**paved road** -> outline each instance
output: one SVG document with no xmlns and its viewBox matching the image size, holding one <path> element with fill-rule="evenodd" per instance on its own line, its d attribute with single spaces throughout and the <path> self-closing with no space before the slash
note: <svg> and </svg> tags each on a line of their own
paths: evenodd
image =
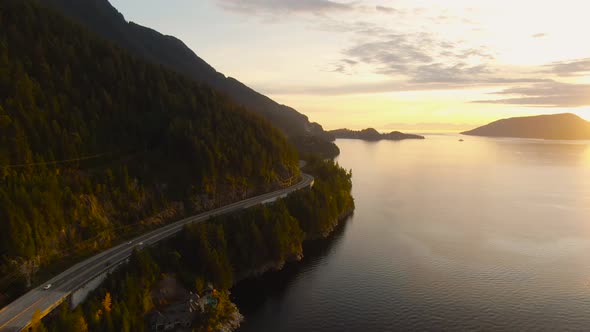
<svg viewBox="0 0 590 332">
<path fill-rule="evenodd" d="M 127 242 L 107 250 L 73 266 L 67 270 L 42 285 L 53 284 L 49 290 L 33 289 L 7 306 L 0 310 L 0 331 L 20 331 L 28 325 L 34 312 L 38 308 L 44 316 L 61 303 L 74 291 L 78 289 L 86 283 L 107 270 L 114 264 L 127 259 L 135 248 L 141 243 L 145 246 L 151 245 L 169 237 L 178 232 L 187 224 L 205 221 L 210 217 L 228 213 L 285 196 L 289 193 L 313 185 L 313 177 L 302 173 L 302 181 L 288 188 L 265 194 L 227 205 L 223 207 L 178 221 L 133 239 L 131 243 Z"/>
</svg>

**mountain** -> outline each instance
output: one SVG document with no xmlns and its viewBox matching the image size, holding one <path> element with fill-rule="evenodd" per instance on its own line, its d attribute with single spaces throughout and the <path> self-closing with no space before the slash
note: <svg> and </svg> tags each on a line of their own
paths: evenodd
<svg viewBox="0 0 590 332">
<path fill-rule="evenodd" d="M 355 131 L 347 129 L 339 129 L 330 131 L 328 132 L 337 138 L 355 139 L 359 139 L 368 141 L 391 140 L 418 139 L 424 139 L 424 137 L 419 135 L 402 133 L 403 132 L 395 131 L 388 133 L 382 134 L 373 128 L 369 128 L 359 131 Z"/>
<path fill-rule="evenodd" d="M 523 117 L 517 117 L 499 120 L 478 128 L 464 132 L 461 134 L 476 136 L 501 137 L 534 138 L 539 139 L 570 140 L 583 140 L 590 139 L 590 123 L 586 121 L 574 114 L 568 113 L 562 114 L 546 115 Z"/>
<path fill-rule="evenodd" d="M 332 137 L 323 130 L 322 126 L 316 123 L 311 123 L 307 117 L 290 107 L 279 104 L 271 99 L 255 91 L 234 78 L 226 77 L 200 58 L 180 40 L 174 37 L 164 35 L 152 29 L 128 21 L 106 0 L 44 0 L 43 3 L 49 5 L 82 24 L 92 31 L 128 50 L 134 54 L 154 63 L 163 65 L 195 80 L 207 84 L 232 98 L 238 103 L 261 115 L 286 134 L 291 142 L 299 142 L 298 146 L 305 152 L 319 152 L 326 155 L 325 144 L 332 145 Z M 339 152 L 335 145 L 328 149 L 334 151 Z M 315 139 L 301 139 L 308 136 L 315 137 Z M 309 143 L 303 146 L 302 141 Z"/>
<path fill-rule="evenodd" d="M 0 299 L 13 295 L 35 281 L 33 275 L 37 268 L 78 255 L 86 255 L 110 246 L 131 233 L 138 233 L 181 217 L 284 186 L 299 174 L 297 153 L 281 133 L 260 116 L 252 113 L 213 89 L 164 67 L 147 62 L 95 35 L 65 17 L 30 0 L 4 0 L 0 5 Z M 15 270 L 29 275 L 29 280 L 15 279 Z"/>
</svg>

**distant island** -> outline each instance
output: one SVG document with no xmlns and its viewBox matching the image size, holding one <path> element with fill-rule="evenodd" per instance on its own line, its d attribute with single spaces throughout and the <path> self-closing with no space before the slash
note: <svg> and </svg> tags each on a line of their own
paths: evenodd
<svg viewBox="0 0 590 332">
<path fill-rule="evenodd" d="M 478 128 L 464 132 L 461 134 L 475 136 L 527 138 L 557 140 L 583 140 L 590 139 L 590 122 L 586 121 L 575 114 L 568 113 L 560 114 L 546 115 L 523 117 L 517 117 L 499 120 Z"/>
<path fill-rule="evenodd" d="M 393 131 L 389 133 L 379 133 L 376 129 L 372 128 L 368 128 L 363 130 L 357 131 L 346 129 L 340 129 L 329 131 L 328 133 L 333 135 L 335 138 L 358 139 L 369 141 L 390 140 L 421 139 L 424 139 L 424 136 L 417 135 L 404 133 L 397 131 Z"/>
</svg>

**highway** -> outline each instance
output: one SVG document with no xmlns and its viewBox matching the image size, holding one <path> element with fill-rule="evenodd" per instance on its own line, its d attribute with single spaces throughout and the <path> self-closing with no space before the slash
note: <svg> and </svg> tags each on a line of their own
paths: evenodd
<svg viewBox="0 0 590 332">
<path fill-rule="evenodd" d="M 39 287 L 30 291 L 0 310 L 0 331 L 20 331 L 28 326 L 34 312 L 38 309 L 44 316 L 68 298 L 69 295 L 97 276 L 103 273 L 116 264 L 127 259 L 131 254 L 134 248 L 152 245 L 181 231 L 185 225 L 205 221 L 211 217 L 229 213 L 278 198 L 283 197 L 292 192 L 313 185 L 314 177 L 302 173 L 302 178 L 300 182 L 290 187 L 237 202 L 178 221 L 149 232 L 128 242 L 118 245 L 76 264 L 60 274 L 47 281 Z M 51 283 L 51 288 L 45 291 L 42 287 Z"/>
</svg>

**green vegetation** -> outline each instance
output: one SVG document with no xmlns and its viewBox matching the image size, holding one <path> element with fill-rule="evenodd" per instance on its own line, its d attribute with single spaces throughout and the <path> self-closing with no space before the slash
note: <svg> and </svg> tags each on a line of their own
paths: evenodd
<svg viewBox="0 0 590 332">
<path fill-rule="evenodd" d="M 299 152 L 301 159 L 306 159 L 310 158 L 314 156 L 319 156 L 323 158 L 330 159 L 334 158 L 340 154 L 340 151 L 337 145 L 333 143 L 334 138 L 327 135 L 321 137 L 313 136 L 301 136 L 291 137 L 290 141 L 295 147 Z"/>
<path fill-rule="evenodd" d="M 220 291 L 214 290 L 212 295 L 217 301 L 217 306 L 207 308 L 203 315 L 198 316 L 196 320 L 194 321 L 192 330 L 195 332 L 203 332 L 226 331 L 234 325 L 239 326 L 240 320 L 236 320 L 236 324 L 228 324 L 239 312 L 235 304 L 231 302 L 229 291 Z"/>
<path fill-rule="evenodd" d="M 78 0 L 43 0 L 43 4 L 52 7 L 79 22 L 90 30 L 125 49 L 131 53 L 147 61 L 159 64 L 184 75 L 198 82 L 204 83 L 227 95 L 241 105 L 262 116 L 284 133 L 301 154 L 308 154 L 312 153 L 321 154 L 326 158 L 335 158 L 339 153 L 338 147 L 331 141 L 335 140 L 324 131 L 321 125 L 309 121 L 308 117 L 288 106 L 282 105 L 259 93 L 235 79 L 218 72 L 211 66 L 197 55 L 180 40 L 172 36 L 164 35 L 157 31 L 126 20 L 107 0 L 82 1 Z"/>
<path fill-rule="evenodd" d="M 298 176 L 297 154 L 280 133 L 256 115 L 251 114 L 215 91 L 157 65 L 151 65 L 128 54 L 123 50 L 89 33 L 77 25 L 29 0 L 0 1 L 0 276 L 0 300 L 12 297 L 36 282 L 36 272 L 58 260 L 77 255 L 85 255 L 110 246 L 121 238 L 190 213 L 201 211 L 281 186 Z"/>
<path fill-rule="evenodd" d="M 408 139 L 425 139 L 425 137 L 420 135 L 412 134 L 408 134 L 397 131 L 393 131 L 388 133 L 379 133 L 376 129 L 372 128 L 368 128 L 363 130 L 357 131 L 346 129 L 342 129 L 332 130 L 328 132 L 336 138 L 357 139 L 369 141 L 392 140 L 396 141 Z"/>
<path fill-rule="evenodd" d="M 239 279 L 261 272 L 267 268 L 277 268 L 286 261 L 301 257 L 303 240 L 328 235 L 335 225 L 355 207 L 351 194 L 351 175 L 333 162 L 314 159 L 308 165 L 305 170 L 316 177 L 315 186 L 310 190 L 301 190 L 273 204 L 255 207 L 226 216 L 218 217 L 207 222 L 191 225 L 174 238 L 156 247 L 134 253 L 130 263 L 114 272 L 100 288 L 94 292 L 82 306 L 72 312 L 63 309 L 57 318 L 48 320 L 47 325 L 50 331 L 73 331 L 75 325 L 85 321 L 90 331 L 141 331 L 145 330 L 144 315 L 154 306 L 148 293 L 163 273 L 174 274 L 187 288 L 201 291 L 206 283 L 212 283 L 219 292 L 220 305 L 195 322 L 195 331 L 210 331 L 231 316 L 231 305 L 226 291 Z M 105 302 L 109 303 L 107 311 Z"/>
</svg>

